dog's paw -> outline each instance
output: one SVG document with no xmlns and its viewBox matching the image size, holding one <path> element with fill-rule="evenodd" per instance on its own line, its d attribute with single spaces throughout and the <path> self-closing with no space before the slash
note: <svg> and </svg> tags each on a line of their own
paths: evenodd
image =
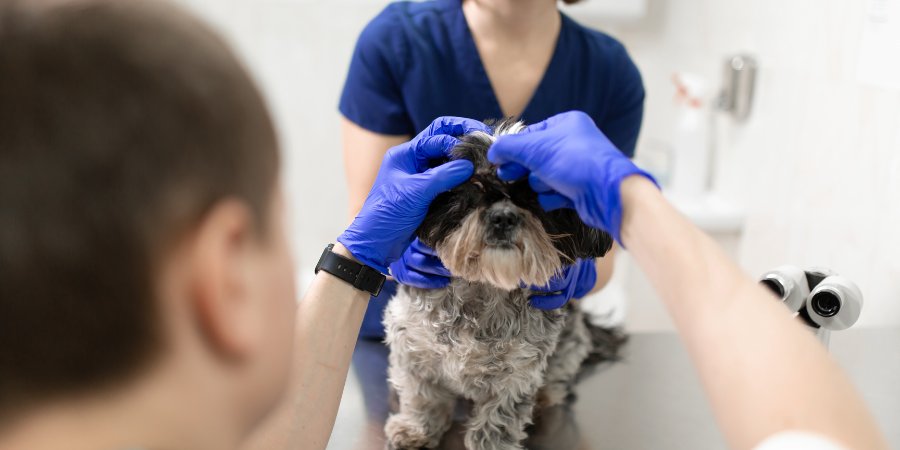
<svg viewBox="0 0 900 450">
<path fill-rule="evenodd" d="M 385 426 L 385 432 L 388 443 L 388 448 L 392 450 L 413 450 L 423 448 L 436 448 L 439 442 L 439 437 L 429 436 L 425 431 L 423 427 L 415 421 L 403 415 L 398 414 L 390 417 Z"/>
<path fill-rule="evenodd" d="M 501 431 L 495 430 L 474 429 L 467 431 L 464 441 L 466 450 L 523 450 L 524 446 L 513 437 Z"/>
</svg>

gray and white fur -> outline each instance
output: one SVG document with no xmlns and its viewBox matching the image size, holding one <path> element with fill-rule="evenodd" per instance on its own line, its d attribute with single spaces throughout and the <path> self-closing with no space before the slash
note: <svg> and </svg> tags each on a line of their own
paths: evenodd
<svg viewBox="0 0 900 450">
<path fill-rule="evenodd" d="M 581 310 L 575 302 L 555 310 L 542 310 L 529 306 L 530 290 L 519 286 L 543 285 L 577 258 L 603 257 L 612 244 L 608 235 L 583 224 L 571 210 L 544 212 L 525 181 L 506 183 L 496 178 L 496 169 L 485 156 L 496 135 L 519 133 L 524 125 L 507 119 L 496 126 L 493 135 L 478 132 L 462 137 L 462 143 L 453 150 L 453 159 L 471 159 L 477 170 L 469 182 L 437 198 L 417 235 L 425 243 L 432 246 L 453 277 L 447 288 L 429 290 L 403 286 L 389 303 L 384 319 L 390 352 L 389 382 L 399 396 L 399 410 L 389 418 L 385 428 L 389 447 L 397 449 L 434 448 L 450 426 L 457 397 L 469 399 L 473 404 L 464 441 L 467 449 L 520 449 L 537 404 L 549 406 L 563 403 L 582 364 L 597 345 Z M 622 340 L 606 340 L 613 353 Z M 597 349 L 610 353 L 610 348 Z"/>
</svg>

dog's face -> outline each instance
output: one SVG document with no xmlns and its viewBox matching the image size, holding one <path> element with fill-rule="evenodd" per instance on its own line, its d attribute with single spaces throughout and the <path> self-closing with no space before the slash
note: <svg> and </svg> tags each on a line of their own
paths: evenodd
<svg viewBox="0 0 900 450">
<path fill-rule="evenodd" d="M 547 212 L 540 207 L 536 194 L 529 186 L 527 178 L 510 183 L 502 181 L 496 176 L 496 167 L 487 160 L 487 152 L 495 136 L 518 133 L 523 128 L 522 124 L 508 120 L 495 125 L 493 135 L 478 132 L 461 137 L 461 143 L 453 149 L 451 159 L 464 159 L 472 161 L 475 166 L 475 173 L 471 179 L 456 188 L 437 197 L 418 231 L 418 237 L 426 244 L 432 247 L 453 276 L 476 282 L 484 282 L 510 291 L 522 285 L 546 285 L 550 278 L 578 258 L 593 258 L 603 256 L 611 249 L 612 239 L 607 233 L 589 227 L 580 220 L 574 210 L 566 209 Z"/>
</svg>

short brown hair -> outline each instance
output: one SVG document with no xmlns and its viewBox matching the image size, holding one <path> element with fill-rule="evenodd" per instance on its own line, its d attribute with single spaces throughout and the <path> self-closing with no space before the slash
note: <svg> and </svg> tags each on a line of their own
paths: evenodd
<svg viewBox="0 0 900 450">
<path fill-rule="evenodd" d="M 154 281 L 161 255 L 217 202 L 232 197 L 246 202 L 261 222 L 267 213 L 278 170 L 278 149 L 272 122 L 257 88 L 227 45 L 206 26 L 165 2 L 92 0 L 40 5 L 6 1 L 0 8 L 0 411 L 55 395 L 72 394 L 126 378 L 147 363 L 160 347 Z"/>
</svg>

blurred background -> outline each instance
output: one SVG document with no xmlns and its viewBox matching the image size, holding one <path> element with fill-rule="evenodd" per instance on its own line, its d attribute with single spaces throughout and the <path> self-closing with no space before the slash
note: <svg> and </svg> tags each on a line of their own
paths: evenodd
<svg viewBox="0 0 900 450">
<path fill-rule="evenodd" d="M 828 267 L 858 282 L 867 300 L 857 327 L 900 326 L 900 17 L 899 0 L 588 0 L 565 10 L 575 20 L 604 31 L 623 42 L 641 70 L 647 92 L 644 125 L 637 151 L 637 161 L 660 178 L 673 201 L 689 218 L 713 235 L 753 277 L 782 264 Z M 358 33 L 388 2 L 381 0 L 179 0 L 215 24 L 236 47 L 256 76 L 276 116 L 285 155 L 284 182 L 290 201 L 300 284 L 305 285 L 325 244 L 332 242 L 345 225 L 346 199 L 337 103 Z M 597 310 L 614 311 L 611 321 L 624 321 L 632 331 L 658 331 L 672 328 L 664 311 L 624 253 L 611 287 L 589 301 Z"/>
</svg>

